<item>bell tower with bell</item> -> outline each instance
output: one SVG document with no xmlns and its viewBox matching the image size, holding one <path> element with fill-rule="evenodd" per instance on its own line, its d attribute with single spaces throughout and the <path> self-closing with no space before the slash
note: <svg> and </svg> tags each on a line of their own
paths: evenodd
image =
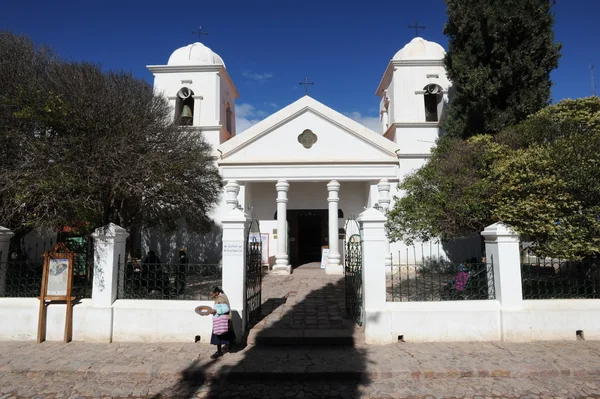
<svg viewBox="0 0 600 399">
<path fill-rule="evenodd" d="M 224 142 L 235 136 L 236 132 L 235 121 L 235 100 L 240 96 L 228 73 L 221 57 L 199 41 L 189 45 L 175 50 L 169 58 L 167 65 L 152 65 L 147 67 L 154 75 L 154 88 L 157 93 L 162 93 L 169 101 L 173 110 L 173 120 L 175 124 L 200 133 L 215 149 Z"/>
</svg>

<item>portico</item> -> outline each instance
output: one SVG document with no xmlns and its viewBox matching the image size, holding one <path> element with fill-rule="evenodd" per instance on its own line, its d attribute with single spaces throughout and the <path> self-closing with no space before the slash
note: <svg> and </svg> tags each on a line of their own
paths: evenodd
<svg viewBox="0 0 600 399">
<path fill-rule="evenodd" d="M 354 218 L 366 208 L 379 201 L 379 184 L 397 181 L 399 163 L 396 144 L 308 96 L 305 96 L 250 128 L 242 135 L 234 137 L 218 147 L 218 164 L 225 181 L 236 181 L 240 186 L 239 203 L 248 215 L 259 220 L 261 232 L 266 235 L 269 266 L 274 274 L 289 274 L 295 266 L 307 261 L 320 261 L 321 250 L 328 247 L 329 253 L 325 270 L 327 274 L 343 274 L 343 255 L 344 225 L 347 220 Z M 386 195 L 389 201 L 389 183 Z"/>
</svg>

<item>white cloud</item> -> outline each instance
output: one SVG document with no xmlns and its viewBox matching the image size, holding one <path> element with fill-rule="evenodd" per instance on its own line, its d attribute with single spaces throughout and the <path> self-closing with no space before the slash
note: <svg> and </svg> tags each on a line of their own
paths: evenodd
<svg viewBox="0 0 600 399">
<path fill-rule="evenodd" d="M 379 133 L 381 129 L 380 125 L 380 121 L 379 117 L 363 116 L 360 112 L 357 111 L 349 113 L 344 114 L 349 117 L 355 121 L 378 133 Z"/>
<path fill-rule="evenodd" d="M 237 105 L 236 106 L 236 130 L 237 134 L 241 133 L 260 121 L 270 114 L 265 111 L 261 110 L 257 110 L 253 105 L 246 103 L 242 103 Z"/>
<path fill-rule="evenodd" d="M 273 77 L 273 73 L 252 73 L 248 71 L 245 71 L 241 74 L 245 77 L 262 83 Z"/>
<path fill-rule="evenodd" d="M 277 104 L 276 103 L 272 103 L 266 102 L 265 105 L 275 108 L 277 108 Z"/>
</svg>

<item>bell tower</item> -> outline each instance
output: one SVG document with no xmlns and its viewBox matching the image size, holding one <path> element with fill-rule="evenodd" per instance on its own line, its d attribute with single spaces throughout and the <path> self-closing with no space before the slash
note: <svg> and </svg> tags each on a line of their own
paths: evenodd
<svg viewBox="0 0 600 399">
<path fill-rule="evenodd" d="M 451 88 L 451 84 L 447 77 L 444 63 L 445 51 L 439 44 L 417 37 L 396 53 L 390 61 L 378 88 L 376 93 L 380 98 L 380 117 L 382 134 L 399 145 L 401 153 L 427 156 L 436 140 L 442 132 L 441 127 L 449 99 L 448 95 Z"/>
<path fill-rule="evenodd" d="M 235 101 L 239 96 L 236 88 L 228 73 L 221 57 L 203 44 L 197 42 L 180 48 L 172 53 L 166 65 L 151 65 L 146 67 L 154 74 L 154 88 L 157 93 L 161 93 L 167 98 L 173 109 L 173 123 L 200 132 L 215 150 L 219 145 L 236 135 L 235 118 Z"/>
</svg>

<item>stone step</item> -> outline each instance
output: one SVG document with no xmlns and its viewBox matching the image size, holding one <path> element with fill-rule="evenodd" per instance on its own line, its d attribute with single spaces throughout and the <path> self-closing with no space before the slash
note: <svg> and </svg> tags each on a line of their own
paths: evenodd
<svg viewBox="0 0 600 399">
<path fill-rule="evenodd" d="M 321 329 L 285 329 L 269 328 L 267 329 L 253 329 L 249 331 L 246 341 L 247 345 L 274 346 L 354 346 L 364 343 L 364 336 L 361 329 L 357 328 Z"/>
</svg>

